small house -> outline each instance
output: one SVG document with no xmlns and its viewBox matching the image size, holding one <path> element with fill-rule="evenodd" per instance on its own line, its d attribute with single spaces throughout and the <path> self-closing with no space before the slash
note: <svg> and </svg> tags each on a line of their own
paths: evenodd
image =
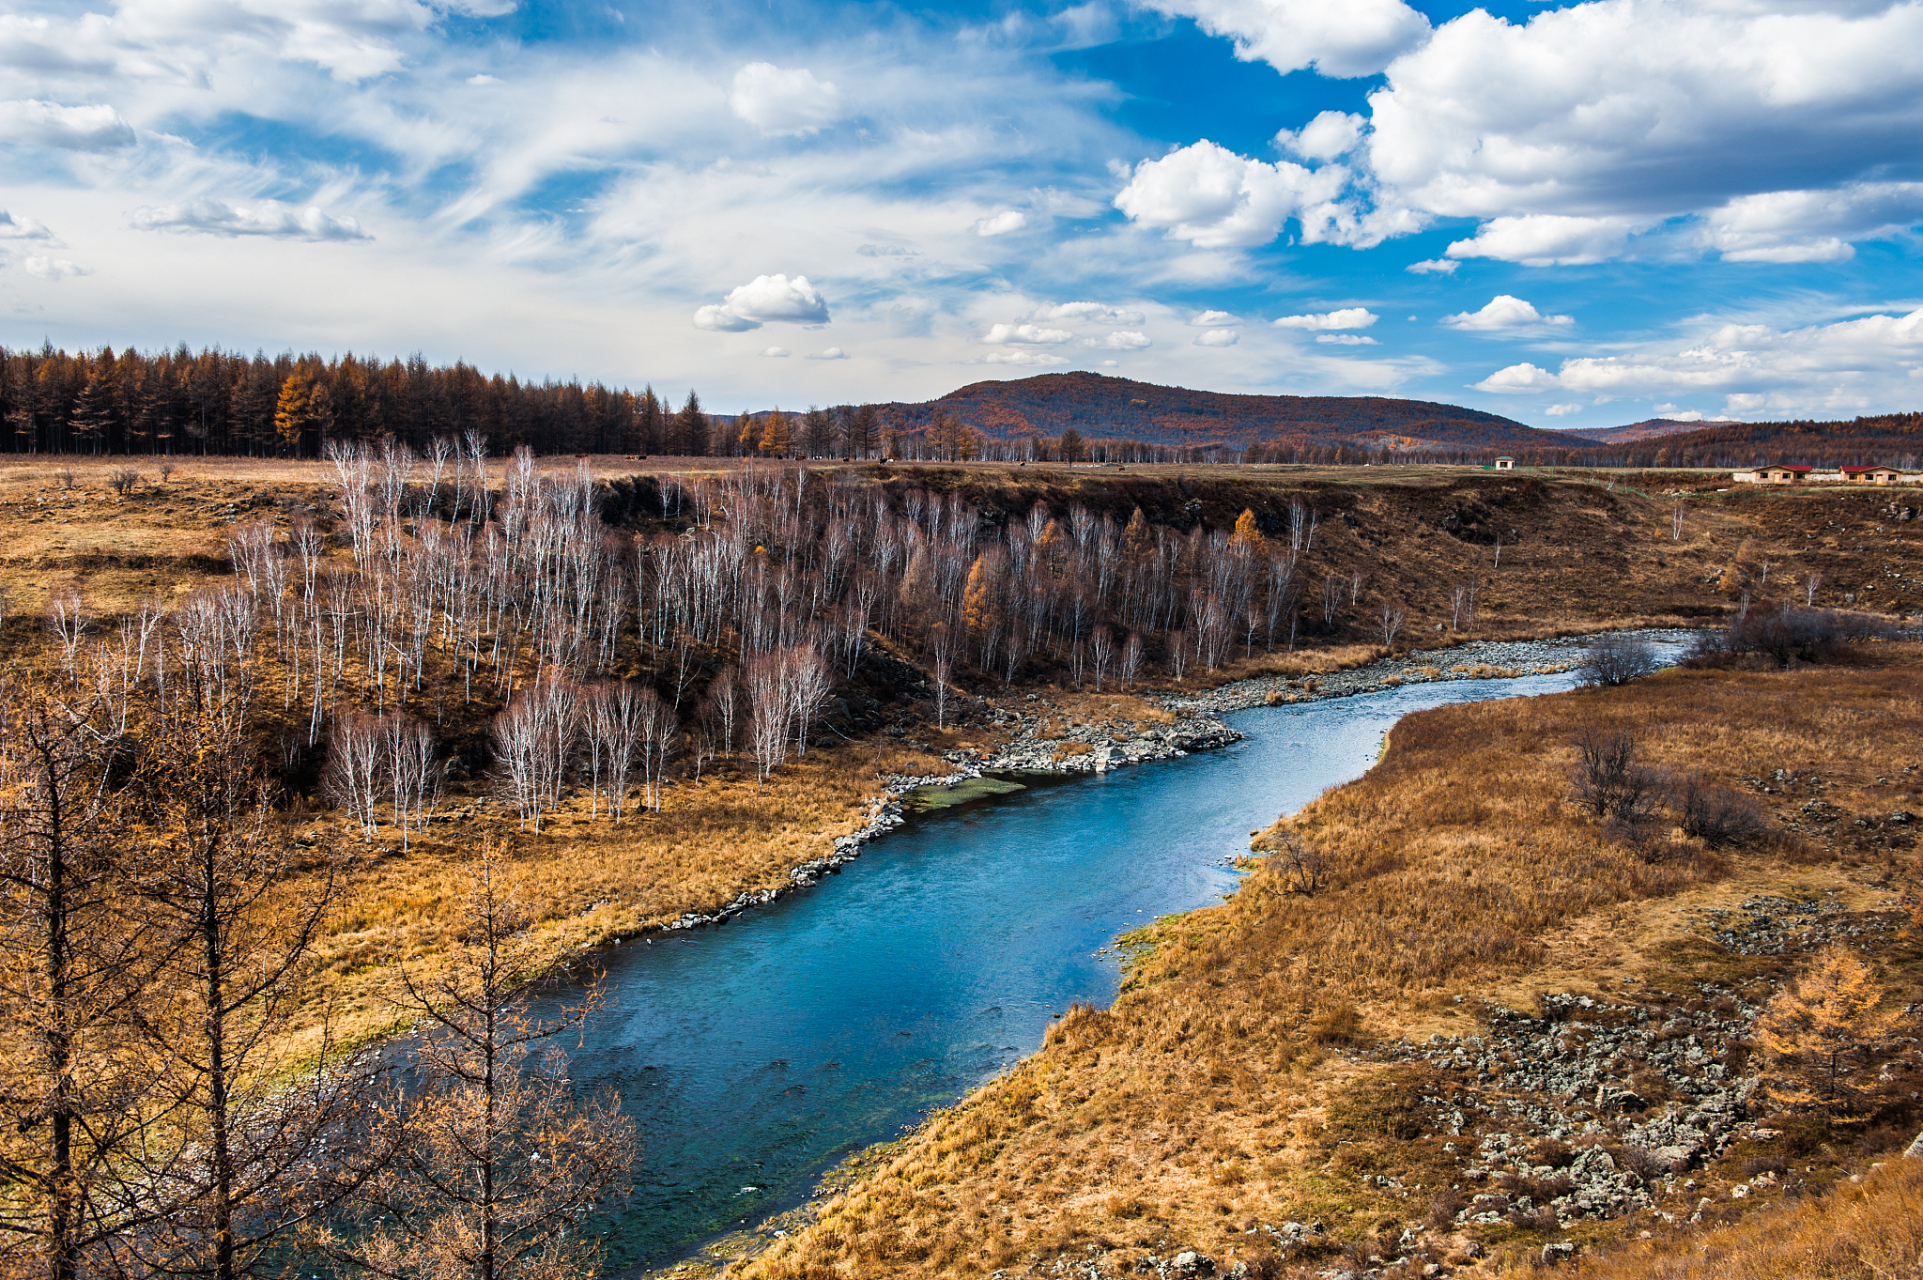
<svg viewBox="0 0 1923 1280">
<path fill-rule="evenodd" d="M 1902 475 L 1897 469 L 1883 466 L 1846 466 L 1841 469 L 1845 481 L 1852 483 L 1862 483 L 1878 485 L 1890 485 L 1902 483 Z"/>
<path fill-rule="evenodd" d="M 1770 484 L 1790 484 L 1803 482 L 1814 469 L 1812 466 L 1799 464 L 1773 464 L 1758 469 L 1759 482 Z"/>
<path fill-rule="evenodd" d="M 1514 469 L 1515 459 L 1510 456 L 1500 456 L 1495 459 L 1494 468 L 1499 471 L 1509 471 Z"/>
</svg>

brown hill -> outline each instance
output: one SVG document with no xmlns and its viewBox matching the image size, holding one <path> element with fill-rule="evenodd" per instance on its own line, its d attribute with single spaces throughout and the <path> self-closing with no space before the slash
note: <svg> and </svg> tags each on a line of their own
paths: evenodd
<svg viewBox="0 0 1923 1280">
<path fill-rule="evenodd" d="M 1085 371 L 970 384 L 933 401 L 878 405 L 891 424 L 911 432 L 927 427 L 939 413 L 952 413 L 988 438 L 1003 440 L 1059 435 L 1071 428 L 1087 439 L 1118 438 L 1174 447 L 1333 444 L 1411 452 L 1567 447 L 1566 434 L 1534 429 L 1498 415 L 1447 404 L 1380 397 L 1318 397 L 1232 394 L 1159 386 Z"/>
<path fill-rule="evenodd" d="M 1612 444 L 1638 441 L 1714 428 L 1740 426 L 1745 424 L 1725 420 L 1711 421 L 1686 421 L 1662 418 L 1654 418 L 1616 427 L 1587 430 L 1580 429 L 1570 430 L 1567 434 L 1599 443 Z"/>
</svg>

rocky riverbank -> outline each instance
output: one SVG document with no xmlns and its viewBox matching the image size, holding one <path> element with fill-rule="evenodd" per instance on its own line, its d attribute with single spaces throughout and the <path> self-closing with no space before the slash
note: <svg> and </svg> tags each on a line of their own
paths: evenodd
<svg viewBox="0 0 1923 1280">
<path fill-rule="evenodd" d="M 1417 649 L 1338 672 L 1299 677 L 1267 676 L 1231 682 L 1199 694 L 1149 693 L 1177 715 L 1218 715 L 1255 706 L 1311 701 L 1380 691 L 1408 684 L 1455 680 L 1502 679 L 1566 671 L 1580 664 L 1594 635 L 1525 641 L 1474 641 L 1433 650 Z M 1682 644 L 1691 636 L 1687 631 L 1652 630 L 1615 633 L 1640 638 L 1659 644 Z"/>
</svg>

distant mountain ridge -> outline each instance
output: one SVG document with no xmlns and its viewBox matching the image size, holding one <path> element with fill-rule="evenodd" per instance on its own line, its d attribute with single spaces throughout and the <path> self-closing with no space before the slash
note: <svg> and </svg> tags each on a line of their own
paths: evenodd
<svg viewBox="0 0 1923 1280">
<path fill-rule="evenodd" d="M 1653 418 L 1634 423 L 1609 428 L 1591 429 L 1571 429 L 1564 434 L 1604 444 L 1626 443 L 1706 430 L 1745 425 L 1731 420 L 1683 420 L 1663 418 Z"/>
<path fill-rule="evenodd" d="M 1539 430 L 1495 414 L 1443 403 L 1391 398 L 1233 394 L 1162 386 L 1083 371 L 970 384 L 930 402 L 877 404 L 884 419 L 903 431 L 923 430 L 941 413 L 953 414 L 986 437 L 1001 440 L 1059 436 L 1071 428 L 1087 439 L 1128 439 L 1154 445 L 1181 447 L 1334 444 L 1408 452 L 1569 447 L 1568 433 Z"/>
</svg>

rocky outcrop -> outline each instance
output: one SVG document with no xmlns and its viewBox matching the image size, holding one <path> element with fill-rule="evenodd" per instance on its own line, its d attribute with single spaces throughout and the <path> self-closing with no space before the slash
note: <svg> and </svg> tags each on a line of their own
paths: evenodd
<svg viewBox="0 0 1923 1280">
<path fill-rule="evenodd" d="M 1076 725 L 1057 736 L 1042 736 L 1039 716 L 1016 714 L 998 722 L 1014 731 L 1012 738 L 994 751 L 960 750 L 947 753 L 944 758 L 962 767 L 962 776 L 977 776 L 983 772 L 1049 774 L 1102 773 L 1120 766 L 1183 757 L 1193 752 L 1225 746 L 1244 737 L 1212 714 L 1192 714 L 1167 725 L 1145 725 L 1130 721 L 1109 720 Z"/>
<path fill-rule="evenodd" d="M 1381 691 L 1403 685 L 1443 681 L 1508 678 L 1565 671 L 1581 663 L 1593 637 L 1571 637 L 1539 641 L 1475 641 L 1433 650 L 1416 649 L 1347 670 L 1298 678 L 1275 675 L 1233 682 L 1196 695 L 1163 695 L 1161 704 L 1178 714 L 1193 713 L 1216 714 L 1281 702 L 1304 702 Z M 1681 645 L 1691 633 L 1679 631 L 1655 630 L 1614 634 L 1639 636 L 1661 645 Z"/>
</svg>

